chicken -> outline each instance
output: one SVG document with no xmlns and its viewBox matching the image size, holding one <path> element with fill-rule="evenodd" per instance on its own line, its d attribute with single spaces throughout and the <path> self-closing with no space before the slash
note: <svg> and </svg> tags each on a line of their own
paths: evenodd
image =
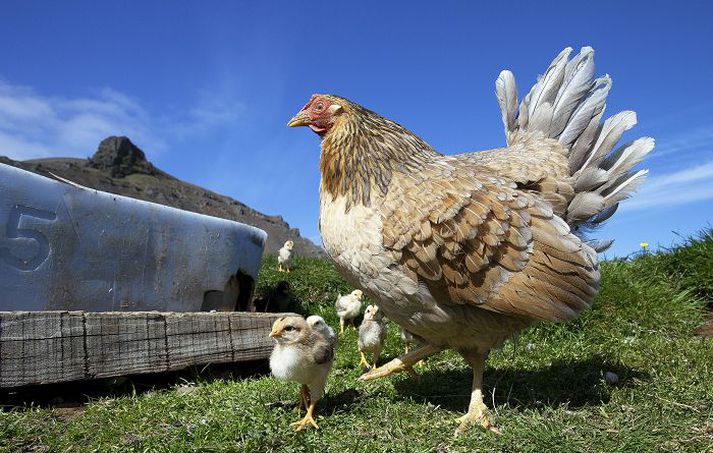
<svg viewBox="0 0 713 453">
<path fill-rule="evenodd" d="M 283 280 L 277 283 L 277 285 L 273 288 L 268 290 L 265 295 L 254 299 L 250 307 L 252 312 L 287 312 L 290 302 L 290 289 L 289 282 Z"/>
<path fill-rule="evenodd" d="M 291 240 L 287 240 L 283 246 L 278 253 L 278 271 L 283 272 L 290 272 L 291 267 L 292 251 L 295 243 Z"/>
<path fill-rule="evenodd" d="M 334 331 L 330 326 L 326 324 L 325 320 L 321 316 L 315 315 L 311 315 L 306 318 L 307 323 L 314 329 L 321 333 L 328 341 L 332 346 L 334 350 L 336 347 L 336 335 Z"/>
<path fill-rule="evenodd" d="M 344 334 L 344 326 L 346 321 L 353 321 L 359 314 L 361 310 L 363 291 L 356 289 L 346 296 L 339 295 L 335 303 L 336 312 L 340 319 L 340 333 Z"/>
<path fill-rule="evenodd" d="M 370 352 L 373 356 L 373 368 L 376 368 L 383 347 L 387 332 L 386 325 L 383 318 L 383 314 L 376 305 L 368 305 L 365 311 L 364 317 L 358 331 L 358 349 L 360 353 L 360 365 L 367 369 L 371 368 L 365 354 Z"/>
<path fill-rule="evenodd" d="M 295 381 L 301 384 L 299 409 L 303 407 L 307 410 L 304 418 L 290 425 L 298 431 L 303 430 L 309 426 L 319 428 L 313 417 L 316 404 L 323 395 L 327 378 L 333 364 L 335 341 L 327 335 L 328 331 L 319 326 L 320 317 L 312 317 L 308 320 L 296 315 L 280 318 L 274 322 L 270 335 L 275 341 L 275 346 L 270 357 L 270 368 L 274 376 L 279 379 Z"/>
<path fill-rule="evenodd" d="M 457 351 L 473 369 L 471 400 L 466 414 L 459 419 L 458 434 L 473 424 L 495 431 L 483 399 L 482 378 L 487 353 L 517 332 L 538 321 L 568 321 L 592 305 L 600 280 L 597 254 L 612 242 L 587 240 L 586 233 L 613 215 L 620 201 L 627 199 L 643 180 L 647 170 L 632 170 L 655 146 L 652 138 L 640 138 L 611 151 L 623 133 L 636 124 L 636 113 L 627 110 L 601 121 L 611 81 L 608 75 L 594 79 L 594 50 L 587 47 L 570 60 L 571 47 L 561 52 L 519 104 L 513 74 L 503 70 L 495 84 L 508 146 L 493 150 L 452 155 L 443 155 L 404 127 L 350 101 L 334 95 L 313 95 L 306 105 L 289 121 L 288 126 L 309 126 L 321 139 L 320 230 L 325 248 L 343 277 L 377 303 L 387 317 L 425 341 L 424 345 L 360 377 L 364 381 L 407 370 L 416 362 L 447 348 Z"/>
</svg>

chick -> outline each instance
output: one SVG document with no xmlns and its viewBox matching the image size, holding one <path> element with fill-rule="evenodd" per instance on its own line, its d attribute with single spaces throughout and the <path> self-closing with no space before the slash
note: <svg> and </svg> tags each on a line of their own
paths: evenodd
<svg viewBox="0 0 713 453">
<path fill-rule="evenodd" d="M 313 417 L 316 404 L 323 395 L 327 378 L 333 364 L 334 352 L 334 343 L 325 334 L 326 330 L 319 326 L 319 320 L 312 324 L 300 316 L 289 316 L 278 319 L 273 325 L 270 335 L 276 342 L 275 346 L 270 357 L 270 367 L 273 375 L 278 379 L 295 381 L 301 384 L 299 408 L 305 407 L 307 412 L 304 418 L 291 424 L 297 432 L 311 426 L 319 428 Z"/>
<path fill-rule="evenodd" d="M 258 297 L 253 300 L 251 307 L 251 311 L 258 312 L 284 312 L 288 311 L 290 300 L 290 286 L 288 282 L 283 280 L 277 283 L 277 284 L 274 288 L 267 291 L 262 297 Z"/>
<path fill-rule="evenodd" d="M 386 325 L 383 319 L 383 314 L 376 305 L 369 305 L 366 309 L 363 320 L 359 328 L 358 347 L 360 354 L 360 365 L 369 369 L 370 366 L 366 358 L 365 353 L 373 353 L 373 367 L 376 368 L 384 343 L 387 331 Z"/>
<path fill-rule="evenodd" d="M 336 342 L 337 338 L 335 332 L 330 326 L 326 324 L 325 320 L 321 316 L 315 315 L 310 316 L 305 319 L 311 327 L 319 332 L 332 344 L 333 348 L 336 348 Z"/>
<path fill-rule="evenodd" d="M 295 243 L 291 240 L 287 240 L 283 246 L 278 253 L 278 271 L 283 272 L 290 272 L 292 251 Z"/>
<path fill-rule="evenodd" d="M 336 311 L 340 319 L 340 333 L 344 333 L 344 325 L 347 320 L 354 320 L 359 314 L 361 309 L 363 293 L 361 290 L 356 289 L 346 296 L 339 295 L 335 304 Z"/>
</svg>

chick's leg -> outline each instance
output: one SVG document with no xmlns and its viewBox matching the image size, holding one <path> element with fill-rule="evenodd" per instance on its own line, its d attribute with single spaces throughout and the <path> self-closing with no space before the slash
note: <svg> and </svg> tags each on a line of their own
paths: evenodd
<svg viewBox="0 0 713 453">
<path fill-rule="evenodd" d="M 320 429 L 313 417 L 314 409 L 316 405 L 316 401 L 312 400 L 307 408 L 307 412 L 304 418 L 298 421 L 291 424 L 290 426 L 294 428 L 297 432 L 305 429 L 310 425 L 317 429 Z"/>
<path fill-rule="evenodd" d="M 490 418 L 489 411 L 483 400 L 482 384 L 485 360 L 488 354 L 473 353 L 464 358 L 471 364 L 473 371 L 473 377 L 471 398 L 468 411 L 465 415 L 457 419 L 459 425 L 455 432 L 456 436 L 463 433 L 471 426 L 475 425 L 497 434 L 502 434 L 492 423 Z"/>
<path fill-rule="evenodd" d="M 344 325 L 345 323 L 344 318 L 340 318 L 340 333 L 343 334 L 344 332 Z"/>
<path fill-rule="evenodd" d="M 371 368 L 365 355 L 364 352 L 360 351 L 360 360 L 359 367 L 369 369 Z"/>
<path fill-rule="evenodd" d="M 299 415 L 303 409 L 307 409 L 309 405 L 309 390 L 307 386 L 303 384 L 300 390 L 300 400 L 296 406 L 295 410 Z"/>
<path fill-rule="evenodd" d="M 441 351 L 442 348 L 431 345 L 426 345 L 392 360 L 386 364 L 367 373 L 359 377 L 359 381 L 366 381 L 388 376 L 395 373 L 406 371 L 410 371 L 412 366 L 420 360 L 427 358 Z"/>
<path fill-rule="evenodd" d="M 375 369 L 377 368 L 377 364 L 379 360 L 381 352 L 381 350 L 380 349 L 376 349 L 373 354 L 373 358 L 374 362 L 373 367 Z"/>
</svg>

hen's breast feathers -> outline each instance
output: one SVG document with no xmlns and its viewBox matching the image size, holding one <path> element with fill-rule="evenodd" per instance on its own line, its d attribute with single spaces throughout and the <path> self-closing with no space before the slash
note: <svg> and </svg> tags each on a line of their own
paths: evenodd
<svg viewBox="0 0 713 453">
<path fill-rule="evenodd" d="M 436 158 L 419 173 L 395 173 L 390 190 L 378 207 L 383 221 L 382 232 L 384 249 L 394 253 L 399 265 L 415 281 L 425 285 L 439 304 L 467 304 L 505 314 L 545 320 L 564 320 L 573 318 L 581 311 L 590 306 L 597 289 L 599 277 L 595 252 L 569 231 L 569 227 L 554 213 L 550 204 L 534 193 L 519 189 L 517 184 L 494 173 L 468 155 Z"/>
</svg>

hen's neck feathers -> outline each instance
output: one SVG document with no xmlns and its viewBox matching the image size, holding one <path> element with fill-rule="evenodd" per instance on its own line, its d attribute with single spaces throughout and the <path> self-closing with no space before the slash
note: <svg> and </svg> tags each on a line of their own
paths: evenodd
<svg viewBox="0 0 713 453">
<path fill-rule="evenodd" d="M 381 196 L 386 195 L 394 171 L 410 172 L 419 170 L 426 162 L 439 154 L 424 141 L 400 125 L 362 107 L 348 101 L 348 106 L 322 141 L 322 149 L 320 163 L 322 196 L 327 194 L 334 198 L 341 196 L 346 196 L 346 211 L 356 205 L 370 206 L 375 189 L 381 192 Z"/>
</svg>

